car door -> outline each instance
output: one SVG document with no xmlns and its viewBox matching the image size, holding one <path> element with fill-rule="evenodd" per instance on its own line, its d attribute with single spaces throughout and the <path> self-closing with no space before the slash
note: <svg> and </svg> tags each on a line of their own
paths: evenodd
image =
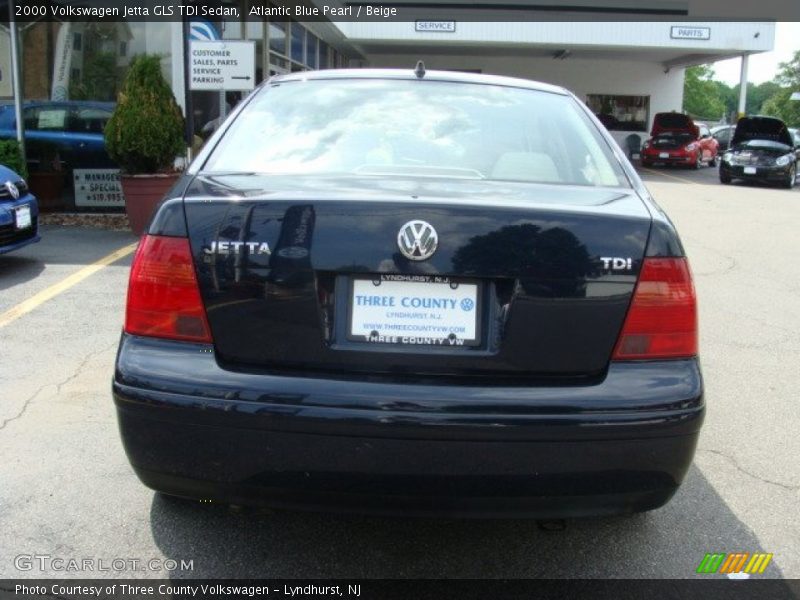
<svg viewBox="0 0 800 600">
<path fill-rule="evenodd" d="M 717 154 L 718 143 L 712 136 L 708 127 L 701 124 L 699 127 L 699 142 L 704 160 L 711 160 L 715 158 Z"/>
<path fill-rule="evenodd" d="M 73 168 L 114 168 L 115 164 L 111 160 L 105 148 L 104 128 L 111 116 L 111 111 L 103 108 L 89 105 L 74 105 L 71 109 L 68 124 L 67 141 L 71 146 L 74 159 Z"/>
<path fill-rule="evenodd" d="M 730 144 L 731 136 L 733 131 L 733 127 L 723 127 L 715 132 L 713 136 L 717 141 L 719 145 L 718 151 L 724 151 L 728 149 Z"/>
<path fill-rule="evenodd" d="M 57 167 L 54 163 L 59 160 L 62 167 L 72 161 L 72 150 L 66 139 L 66 127 L 68 115 L 68 110 L 66 106 L 58 104 L 41 104 L 27 107 L 23 110 L 23 118 L 29 166 L 33 171 L 50 171 Z"/>
</svg>

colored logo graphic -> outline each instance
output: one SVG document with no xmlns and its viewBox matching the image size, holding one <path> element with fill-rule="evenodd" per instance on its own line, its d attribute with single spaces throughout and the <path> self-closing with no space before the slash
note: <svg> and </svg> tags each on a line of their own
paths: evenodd
<svg viewBox="0 0 800 600">
<path fill-rule="evenodd" d="M 221 38 L 215 26 L 208 21 L 200 19 L 190 21 L 189 38 L 193 41 L 219 41 Z"/>
<path fill-rule="evenodd" d="M 470 299 L 466 298 L 461 301 L 460 305 L 463 311 L 468 312 L 473 310 L 475 305 L 474 301 Z"/>
<path fill-rule="evenodd" d="M 697 569 L 696 572 L 702 574 L 712 574 L 716 573 L 725 574 L 735 574 L 739 573 L 754 574 L 762 574 L 772 559 L 773 553 L 753 553 L 741 552 L 728 554 L 722 553 L 707 553 L 704 557 Z"/>
</svg>

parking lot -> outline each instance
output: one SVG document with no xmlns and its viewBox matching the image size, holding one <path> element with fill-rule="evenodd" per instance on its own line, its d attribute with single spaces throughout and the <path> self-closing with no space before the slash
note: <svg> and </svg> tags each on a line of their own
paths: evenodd
<svg viewBox="0 0 800 600">
<path fill-rule="evenodd" d="M 135 239 L 130 233 L 76 228 L 43 228 L 43 242 L 0 258 L 0 379 L 3 391 L 0 408 L 0 577 L 80 576 L 195 577 L 457 577 L 480 578 L 568 577 L 691 577 L 706 552 L 770 552 L 775 556 L 763 576 L 800 578 L 800 461 L 800 373 L 800 278 L 797 273 L 800 262 L 800 187 L 790 191 L 760 186 L 720 185 L 713 168 L 699 170 L 651 169 L 642 171 L 652 193 L 677 224 L 693 267 L 700 300 L 701 352 L 707 388 L 708 415 L 693 468 L 674 500 L 658 511 L 624 518 L 571 520 L 562 531 L 546 531 L 531 521 L 436 521 L 242 510 L 163 499 L 142 486 L 129 468 L 118 437 L 110 389 L 116 346 L 122 324 L 128 269 Z M 19 570 L 17 556 L 35 554 L 66 558 L 192 560 L 192 570 L 78 573 L 64 573 L 52 568 Z"/>
</svg>

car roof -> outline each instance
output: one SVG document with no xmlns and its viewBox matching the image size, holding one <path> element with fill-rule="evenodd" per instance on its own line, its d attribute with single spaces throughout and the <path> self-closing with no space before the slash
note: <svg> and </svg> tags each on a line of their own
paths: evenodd
<svg viewBox="0 0 800 600">
<path fill-rule="evenodd" d="M 570 95 L 569 91 L 562 87 L 526 79 L 502 76 L 448 71 L 427 70 L 422 78 L 418 77 L 413 69 L 327 69 L 323 70 L 298 72 L 275 76 L 269 79 L 269 83 L 296 81 L 331 80 L 340 79 L 380 79 L 432 81 L 479 84 L 528 89 L 564 95 Z"/>
<path fill-rule="evenodd" d="M 23 102 L 23 108 L 27 108 L 41 106 L 61 106 L 114 109 L 115 102 L 97 101 L 89 101 L 67 100 L 60 101 L 40 100 L 34 100 Z M 0 108 L 7 108 L 14 105 L 13 101 L 4 100 L 0 102 Z"/>
</svg>

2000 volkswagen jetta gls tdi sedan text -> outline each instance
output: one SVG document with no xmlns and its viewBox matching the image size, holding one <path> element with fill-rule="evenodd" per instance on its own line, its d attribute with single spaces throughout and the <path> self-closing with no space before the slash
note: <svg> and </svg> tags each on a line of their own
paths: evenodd
<svg viewBox="0 0 800 600">
<path fill-rule="evenodd" d="M 325 71 L 272 78 L 244 101 L 215 135 L 155 215 L 135 255 L 113 387 L 123 442 L 133 468 L 144 483 L 167 494 L 241 504 L 255 503 L 316 509 L 487 516 L 518 515 L 551 517 L 641 511 L 662 506 L 677 490 L 692 460 L 704 412 L 697 344 L 695 295 L 687 260 L 676 232 L 604 129 L 576 98 L 562 89 L 517 79 L 418 71 Z"/>
</svg>

